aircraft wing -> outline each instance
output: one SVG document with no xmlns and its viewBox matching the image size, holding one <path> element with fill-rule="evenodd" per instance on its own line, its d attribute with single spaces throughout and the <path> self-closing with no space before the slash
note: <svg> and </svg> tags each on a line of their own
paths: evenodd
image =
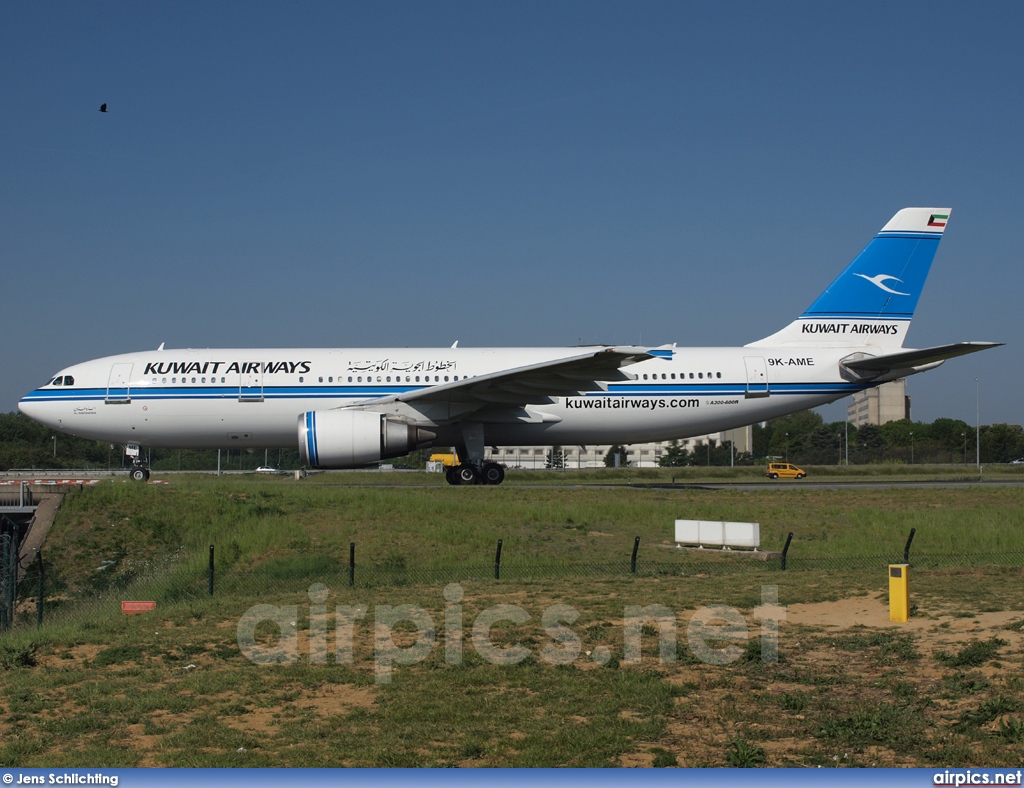
<svg viewBox="0 0 1024 788">
<path fill-rule="evenodd" d="M 910 350 L 878 356 L 871 356 L 843 362 L 841 365 L 857 373 L 866 375 L 881 374 L 898 369 L 907 369 L 936 364 L 947 359 L 999 346 L 1004 343 L 986 342 L 963 342 L 916 350 Z"/>
<path fill-rule="evenodd" d="M 373 407 L 399 402 L 420 404 L 460 404 L 462 411 L 498 406 L 504 408 L 551 403 L 554 397 L 572 396 L 582 392 L 604 390 L 603 382 L 632 380 L 621 368 L 634 363 L 656 357 L 657 353 L 647 348 L 626 346 L 622 347 L 604 347 L 552 360 L 477 376 L 359 403 L 358 408 Z"/>
</svg>

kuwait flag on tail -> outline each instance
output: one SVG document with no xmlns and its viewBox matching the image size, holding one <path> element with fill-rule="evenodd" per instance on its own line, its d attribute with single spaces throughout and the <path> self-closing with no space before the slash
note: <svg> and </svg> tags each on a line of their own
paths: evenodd
<svg viewBox="0 0 1024 788">
<path fill-rule="evenodd" d="M 945 227 L 949 216 L 948 214 L 943 215 L 941 214 L 931 214 L 928 224 L 929 227 Z"/>
</svg>

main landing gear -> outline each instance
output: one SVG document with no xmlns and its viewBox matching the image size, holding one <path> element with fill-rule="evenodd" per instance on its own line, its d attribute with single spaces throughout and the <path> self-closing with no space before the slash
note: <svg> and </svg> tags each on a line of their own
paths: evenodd
<svg viewBox="0 0 1024 788">
<path fill-rule="evenodd" d="M 478 484 L 497 485 L 503 482 L 505 474 L 503 466 L 493 462 L 483 462 L 478 465 L 471 462 L 449 467 L 446 471 L 446 481 L 451 485 L 469 485 Z"/>
</svg>

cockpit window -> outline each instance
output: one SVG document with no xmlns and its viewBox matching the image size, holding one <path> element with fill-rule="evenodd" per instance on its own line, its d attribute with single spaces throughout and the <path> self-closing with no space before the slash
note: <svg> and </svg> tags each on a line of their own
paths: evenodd
<svg viewBox="0 0 1024 788">
<path fill-rule="evenodd" d="M 63 384 L 63 377 L 57 377 L 51 381 L 51 385 L 58 386 L 64 385 Z"/>
<path fill-rule="evenodd" d="M 64 376 L 64 385 L 67 386 L 73 386 L 75 381 L 73 377 L 71 376 Z"/>
</svg>

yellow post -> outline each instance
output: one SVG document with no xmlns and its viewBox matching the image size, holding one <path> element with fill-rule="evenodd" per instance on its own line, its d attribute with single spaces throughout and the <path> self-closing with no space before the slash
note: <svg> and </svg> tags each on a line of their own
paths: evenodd
<svg viewBox="0 0 1024 788">
<path fill-rule="evenodd" d="M 909 618 L 909 609 L 908 564 L 889 565 L 889 586 L 890 620 L 894 622 L 907 622 Z"/>
</svg>

